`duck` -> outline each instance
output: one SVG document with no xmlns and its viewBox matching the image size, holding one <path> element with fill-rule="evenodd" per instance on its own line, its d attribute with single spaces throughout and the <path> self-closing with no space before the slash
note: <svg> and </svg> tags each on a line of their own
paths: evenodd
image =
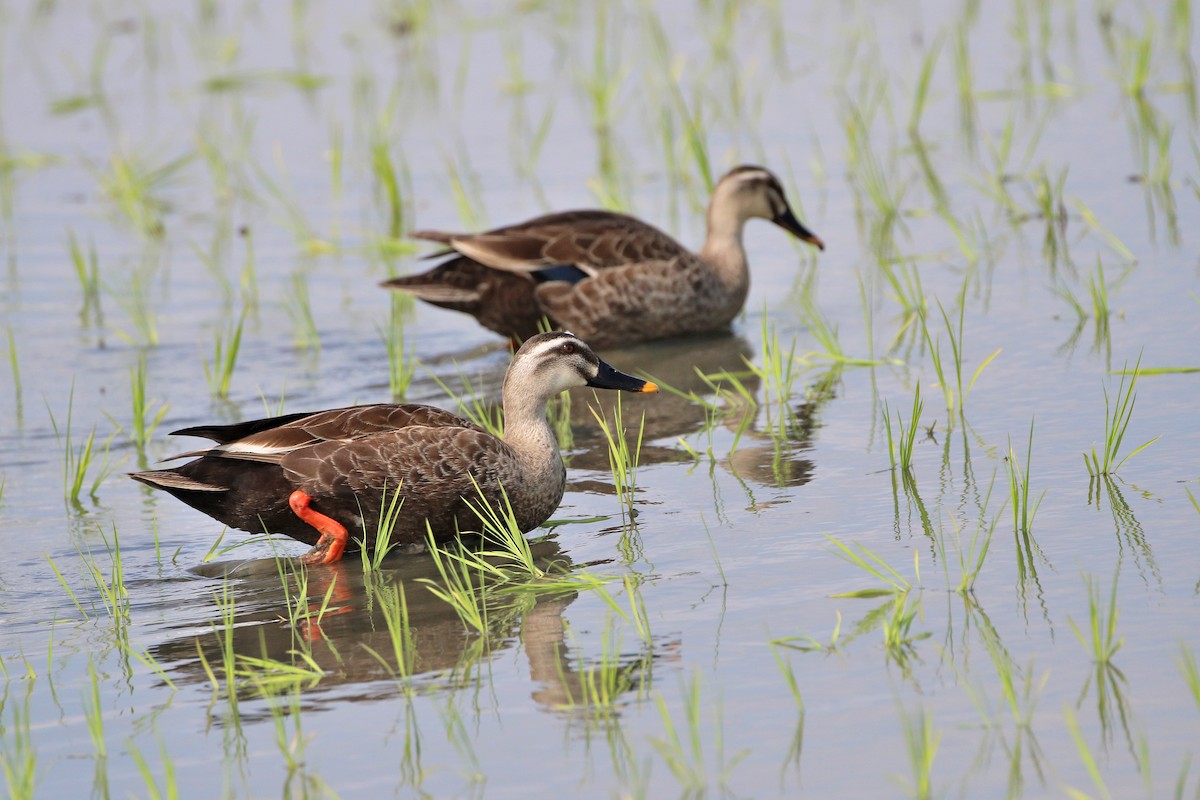
<svg viewBox="0 0 1200 800">
<path fill-rule="evenodd" d="M 427 272 L 393 278 L 380 284 L 389 289 L 404 292 L 434 305 L 471 314 L 481 325 L 518 343 L 547 328 L 570 330 L 600 349 L 726 329 L 744 306 L 750 283 L 742 230 L 749 219 L 763 218 L 822 251 L 825 243 L 796 218 L 777 177 L 761 166 L 741 165 L 727 172 L 715 186 L 707 210 L 707 236 L 699 252 L 690 251 L 667 234 L 633 216 L 605 210 L 578 210 L 548 214 L 517 224 L 473 234 L 428 230 L 413 231 L 409 236 L 446 246 L 426 257 L 444 259 Z"/>
<path fill-rule="evenodd" d="M 460 531 L 479 531 L 481 502 L 504 515 L 509 507 L 522 533 L 537 527 L 557 509 L 565 490 L 566 468 L 546 415 L 548 400 L 571 388 L 584 386 L 641 393 L 658 392 L 656 384 L 622 373 L 600 359 L 585 341 L 569 332 L 549 332 L 527 338 L 508 366 L 503 385 L 504 432 L 502 438 L 457 415 L 433 406 L 413 404 L 374 404 L 287 415 L 226 425 L 203 425 L 176 430 L 171 435 L 201 437 L 217 444 L 167 459 L 195 458 L 178 467 L 129 473 L 132 479 L 163 491 L 228 526 L 253 533 L 281 533 L 312 546 L 300 559 L 305 564 L 332 564 L 359 547 L 374 552 L 382 520 L 395 519 L 387 545 L 424 544 L 429 531 L 436 542 L 453 539 Z"/>
</svg>

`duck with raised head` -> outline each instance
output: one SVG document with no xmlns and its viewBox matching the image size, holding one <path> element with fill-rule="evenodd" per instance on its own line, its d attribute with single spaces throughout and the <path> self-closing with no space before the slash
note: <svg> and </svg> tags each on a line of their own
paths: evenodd
<svg viewBox="0 0 1200 800">
<path fill-rule="evenodd" d="M 469 313 L 489 329 L 519 342 L 537 333 L 544 317 L 555 328 L 572 330 L 595 347 L 605 348 L 726 328 L 742 309 L 749 289 L 748 262 L 742 239 L 744 226 L 752 218 L 765 218 L 800 239 L 824 250 L 824 243 L 796 218 L 775 175 L 762 167 L 742 165 L 726 173 L 715 186 L 707 211 L 707 237 L 699 252 L 690 251 L 659 229 L 626 214 L 599 210 L 567 211 L 480 233 L 462 234 L 428 230 L 412 232 L 411 237 L 435 241 L 448 247 L 428 257 L 449 257 L 428 272 L 386 280 L 382 286 L 411 294 L 437 306 Z"/>
<path fill-rule="evenodd" d="M 503 439 L 456 415 L 424 404 L 368 405 L 289 415 L 229 425 L 190 427 L 172 434 L 208 438 L 217 446 L 176 456 L 197 458 L 176 468 L 131 473 L 129 477 L 165 491 L 228 526 L 248 531 L 282 533 L 313 546 L 301 559 L 309 564 L 335 562 L 359 541 L 372 551 L 381 520 L 398 497 L 400 504 L 389 542 L 396 544 L 424 543 L 428 526 L 437 540 L 452 539 L 458 531 L 480 530 L 479 516 L 467 503 L 478 506 L 481 496 L 495 511 L 506 512 L 505 495 L 522 532 L 536 528 L 557 509 L 565 489 L 566 472 L 556 439 L 545 417 L 548 400 L 569 388 L 584 386 L 635 392 L 657 392 L 655 384 L 621 373 L 599 359 L 584 341 L 568 332 L 552 332 L 530 337 L 515 355 L 506 373 L 502 393 L 505 422 Z"/>
</svg>

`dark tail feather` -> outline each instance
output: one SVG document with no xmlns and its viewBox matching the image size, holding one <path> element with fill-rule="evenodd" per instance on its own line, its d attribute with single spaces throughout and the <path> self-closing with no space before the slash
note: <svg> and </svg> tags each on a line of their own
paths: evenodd
<svg viewBox="0 0 1200 800">
<path fill-rule="evenodd" d="M 172 431 L 170 435 L 189 436 L 204 438 L 214 441 L 220 444 L 226 444 L 265 430 L 270 430 L 311 415 L 312 412 L 302 412 L 275 417 L 225 425 L 207 425 L 195 426 Z"/>
<path fill-rule="evenodd" d="M 211 485 L 185 476 L 174 470 L 151 470 L 132 473 L 127 473 L 131 478 L 152 487 L 170 491 L 227 492 L 229 487 Z"/>
</svg>

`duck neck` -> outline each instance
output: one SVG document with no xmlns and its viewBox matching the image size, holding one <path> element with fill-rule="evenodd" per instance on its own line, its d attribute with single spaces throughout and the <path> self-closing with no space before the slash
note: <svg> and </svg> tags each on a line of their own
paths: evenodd
<svg viewBox="0 0 1200 800">
<path fill-rule="evenodd" d="M 749 285 L 749 275 L 747 259 L 743 244 L 744 219 L 726 204 L 721 203 L 719 195 L 714 197 L 707 210 L 707 235 L 700 254 L 703 260 L 712 267 L 718 278 L 732 294 L 744 297 Z"/>
<path fill-rule="evenodd" d="M 547 421 L 547 398 L 531 398 L 518 387 L 506 380 L 503 391 L 503 404 L 505 415 L 505 427 L 503 439 L 516 454 L 527 470 L 534 474 L 541 474 L 545 471 L 561 471 L 565 469 L 556 439 Z"/>
</svg>

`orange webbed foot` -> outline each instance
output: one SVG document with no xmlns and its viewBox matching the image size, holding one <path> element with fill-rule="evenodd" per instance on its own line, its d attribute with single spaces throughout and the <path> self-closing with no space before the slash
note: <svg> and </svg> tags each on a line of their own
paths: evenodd
<svg viewBox="0 0 1200 800">
<path fill-rule="evenodd" d="M 300 557 L 300 561 L 308 565 L 335 563 L 341 559 L 349 538 L 348 530 L 339 522 L 311 508 L 312 497 L 302 490 L 296 490 L 289 497 L 289 505 L 299 518 L 317 530 L 321 535 L 317 542 L 309 552 Z"/>
</svg>

